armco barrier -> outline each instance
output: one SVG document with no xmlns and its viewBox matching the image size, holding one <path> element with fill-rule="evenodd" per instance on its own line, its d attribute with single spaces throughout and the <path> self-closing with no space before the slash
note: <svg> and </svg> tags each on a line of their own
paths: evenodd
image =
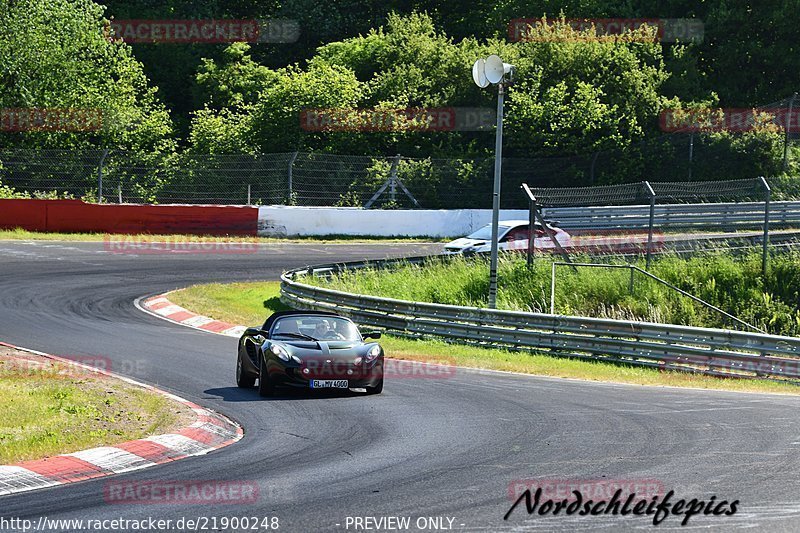
<svg viewBox="0 0 800 533">
<path fill-rule="evenodd" d="M 418 335 L 430 335 L 483 346 L 497 346 L 515 349 L 534 349 L 584 359 L 599 360 L 730 377 L 755 377 L 795 381 L 800 380 L 800 338 L 675 325 L 519 312 L 405 301 L 373 296 L 352 294 L 305 284 L 297 280 L 306 275 L 325 275 L 345 269 L 356 269 L 368 266 L 383 268 L 404 259 L 323 265 L 290 271 L 283 274 L 281 280 L 281 300 L 289 306 L 301 309 L 332 310 L 351 317 L 358 323 Z M 419 262 L 428 258 L 406 258 L 410 262 Z"/>
<path fill-rule="evenodd" d="M 661 229 L 701 227 L 719 227 L 723 228 L 758 227 L 763 225 L 765 204 L 756 202 L 736 203 L 670 204 L 656 204 L 654 211 L 654 227 Z M 649 224 L 649 205 L 637 205 L 635 206 L 616 206 L 565 208 L 543 208 L 543 216 L 549 220 L 558 221 L 560 228 L 576 230 L 645 229 Z M 781 226 L 800 224 L 800 201 L 770 202 L 770 225 Z"/>
<path fill-rule="evenodd" d="M 23 200 L 0 200 L 0 229 L 22 228 L 33 231 L 112 233 L 132 234 L 139 233 L 162 234 L 186 234 L 254 236 L 257 232 L 258 209 L 250 206 L 176 205 L 94 204 L 86 203 L 79 200 L 44 200 L 27 199 Z"/>
</svg>

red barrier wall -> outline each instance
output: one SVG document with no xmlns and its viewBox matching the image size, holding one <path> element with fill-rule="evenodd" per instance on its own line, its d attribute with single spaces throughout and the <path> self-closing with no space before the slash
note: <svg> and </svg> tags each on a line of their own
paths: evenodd
<svg viewBox="0 0 800 533">
<path fill-rule="evenodd" d="M 0 229 L 12 229 L 18 227 L 33 231 L 43 231 L 46 226 L 47 217 L 46 214 L 46 206 L 47 200 L 0 200 Z"/>
<path fill-rule="evenodd" d="M 258 208 L 249 206 L 182 205 L 90 204 L 77 200 L 0 200 L 0 229 L 10 229 L 18 227 L 34 231 L 112 233 L 133 234 L 137 233 L 164 234 L 241 235 L 257 235 Z"/>
</svg>

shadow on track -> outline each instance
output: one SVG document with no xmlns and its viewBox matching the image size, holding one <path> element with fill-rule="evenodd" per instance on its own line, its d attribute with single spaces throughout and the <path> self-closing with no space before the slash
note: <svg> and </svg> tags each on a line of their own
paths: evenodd
<svg viewBox="0 0 800 533">
<path fill-rule="evenodd" d="M 370 397 L 366 393 L 349 390 L 317 390 L 313 391 L 302 389 L 279 389 L 274 397 L 260 397 L 255 388 L 251 389 L 244 389 L 234 386 L 229 387 L 223 387 L 207 389 L 203 392 L 210 397 L 207 399 L 221 399 L 226 402 L 245 402 L 299 400 L 313 400 L 336 399 L 359 397 Z"/>
</svg>

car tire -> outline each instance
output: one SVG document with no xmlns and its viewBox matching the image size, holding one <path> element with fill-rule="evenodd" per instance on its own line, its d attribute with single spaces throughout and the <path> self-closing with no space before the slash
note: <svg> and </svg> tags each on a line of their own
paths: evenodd
<svg viewBox="0 0 800 533">
<path fill-rule="evenodd" d="M 258 392 L 261 397 L 271 397 L 274 393 L 274 385 L 270 380 L 266 368 L 266 363 L 262 358 L 260 361 L 258 383 Z"/>
<path fill-rule="evenodd" d="M 244 372 L 241 356 L 240 354 L 237 358 L 236 373 L 236 383 L 239 388 L 252 388 L 255 384 L 255 377 Z"/>
<path fill-rule="evenodd" d="M 374 394 L 381 394 L 383 389 L 384 380 L 382 376 L 380 380 L 379 380 L 377 385 L 372 387 L 366 387 L 366 392 L 371 395 Z"/>
</svg>

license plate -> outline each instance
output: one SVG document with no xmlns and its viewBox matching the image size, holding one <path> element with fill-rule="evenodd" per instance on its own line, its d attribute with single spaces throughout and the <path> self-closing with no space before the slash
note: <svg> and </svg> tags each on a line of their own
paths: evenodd
<svg viewBox="0 0 800 533">
<path fill-rule="evenodd" d="M 348 380 L 310 380 L 310 388 L 349 388 Z"/>
</svg>

